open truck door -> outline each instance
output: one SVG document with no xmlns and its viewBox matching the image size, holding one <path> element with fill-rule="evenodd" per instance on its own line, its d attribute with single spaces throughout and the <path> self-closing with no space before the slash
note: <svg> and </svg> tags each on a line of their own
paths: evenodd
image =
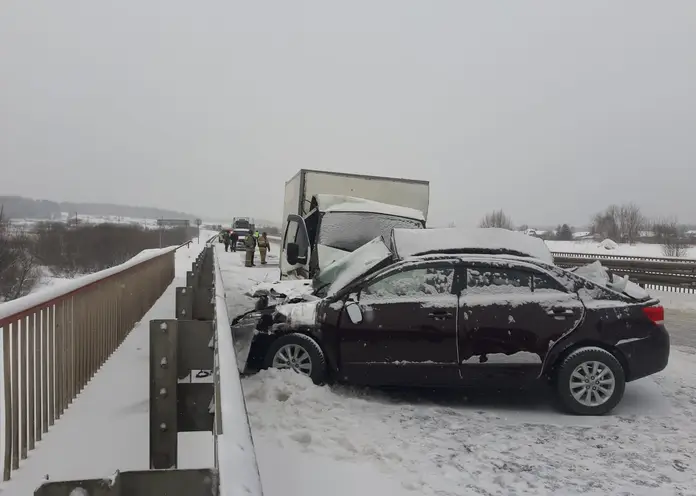
<svg viewBox="0 0 696 496">
<path fill-rule="evenodd" d="M 307 227 L 305 221 L 300 215 L 288 215 L 288 217 L 282 243 L 280 258 L 280 263 L 281 279 L 305 279 L 310 278 L 309 266 L 311 255 L 311 245 Z"/>
</svg>

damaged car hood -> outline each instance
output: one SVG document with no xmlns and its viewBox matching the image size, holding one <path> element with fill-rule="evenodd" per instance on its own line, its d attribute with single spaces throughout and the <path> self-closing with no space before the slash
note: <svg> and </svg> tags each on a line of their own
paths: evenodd
<svg viewBox="0 0 696 496">
<path fill-rule="evenodd" d="M 292 329 L 311 327 L 316 326 L 317 320 L 317 307 L 321 300 L 318 299 L 313 301 L 294 303 L 275 306 L 275 312 L 283 316 L 283 321 L 284 327 Z"/>
</svg>

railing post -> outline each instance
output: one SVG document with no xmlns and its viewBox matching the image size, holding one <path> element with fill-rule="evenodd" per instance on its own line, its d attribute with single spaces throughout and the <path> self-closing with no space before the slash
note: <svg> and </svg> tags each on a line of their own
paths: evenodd
<svg viewBox="0 0 696 496">
<path fill-rule="evenodd" d="M 177 467 L 177 375 L 177 343 L 178 329 L 176 320 L 153 320 L 150 324 L 150 469 L 168 469 Z"/>
</svg>

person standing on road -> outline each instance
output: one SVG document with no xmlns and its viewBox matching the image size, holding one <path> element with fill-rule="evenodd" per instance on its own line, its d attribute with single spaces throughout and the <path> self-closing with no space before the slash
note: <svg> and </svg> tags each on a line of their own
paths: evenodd
<svg viewBox="0 0 696 496">
<path fill-rule="evenodd" d="M 258 246 L 260 255 L 261 265 L 266 265 L 266 256 L 268 251 L 270 247 L 270 244 L 267 238 L 267 233 L 264 231 L 258 239 Z"/>
<path fill-rule="evenodd" d="M 254 261 L 254 256 L 256 244 L 256 240 L 252 232 L 249 232 L 246 237 L 244 242 L 246 251 L 245 267 L 251 267 L 255 266 Z"/>
<path fill-rule="evenodd" d="M 235 252 L 237 251 L 236 246 L 239 238 L 239 234 L 233 230 L 230 233 L 231 252 Z"/>
<path fill-rule="evenodd" d="M 225 230 L 222 235 L 223 239 L 223 242 L 225 246 L 225 251 L 227 252 L 229 248 L 230 242 L 230 235 L 229 231 Z"/>
</svg>

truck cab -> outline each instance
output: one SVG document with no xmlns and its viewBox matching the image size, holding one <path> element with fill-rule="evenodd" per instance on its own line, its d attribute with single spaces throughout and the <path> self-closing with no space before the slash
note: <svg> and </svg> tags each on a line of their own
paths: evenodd
<svg viewBox="0 0 696 496">
<path fill-rule="evenodd" d="M 425 216 L 420 210 L 343 195 L 327 195 L 319 194 L 312 196 L 307 214 L 303 216 L 292 214 L 287 217 L 283 234 L 280 261 L 280 279 L 310 279 L 331 263 L 379 236 L 389 239 L 393 228 L 405 228 L 414 229 L 425 228 Z"/>
</svg>

